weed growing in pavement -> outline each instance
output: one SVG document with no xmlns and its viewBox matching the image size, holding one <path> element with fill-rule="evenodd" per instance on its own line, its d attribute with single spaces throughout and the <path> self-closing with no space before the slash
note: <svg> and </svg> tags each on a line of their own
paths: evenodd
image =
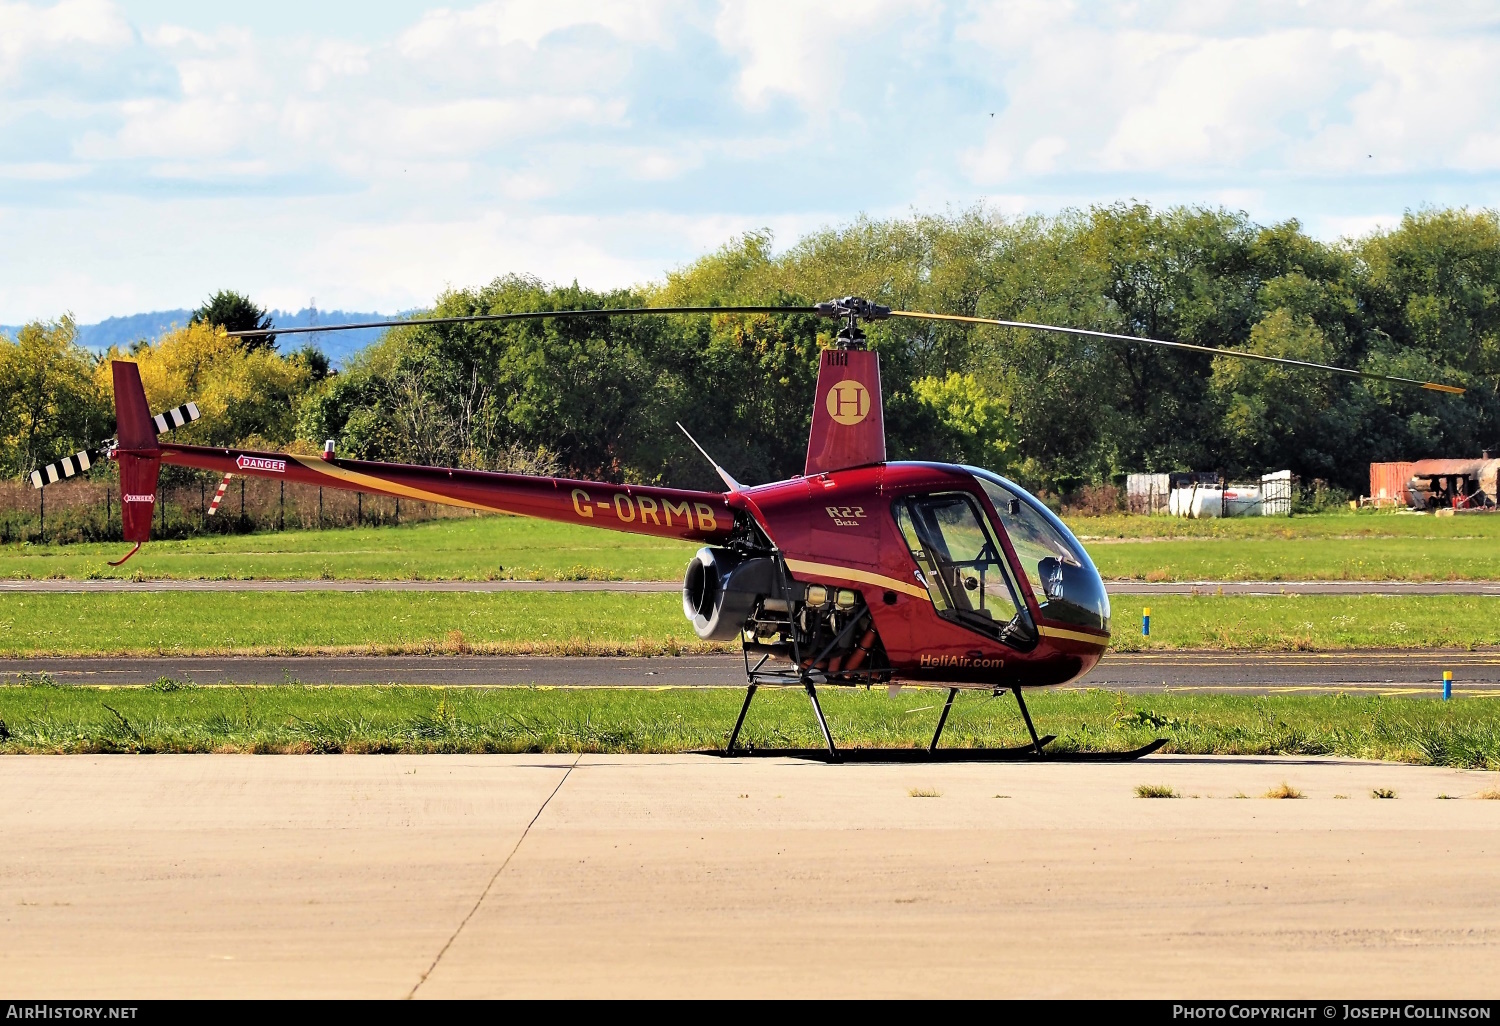
<svg viewBox="0 0 1500 1026">
<path fill-rule="evenodd" d="M 1144 784 L 1135 786 L 1135 795 L 1140 798 L 1175 798 L 1180 797 L 1170 785 L 1158 784 Z"/>
<path fill-rule="evenodd" d="M 1283 781 L 1280 785 L 1269 790 L 1265 793 L 1264 797 L 1274 799 L 1301 799 L 1307 797 L 1304 793 L 1291 786 L 1287 783 Z"/>
<path fill-rule="evenodd" d="M 1394 790 L 1386 788 L 1376 788 L 1371 791 L 1371 797 L 1377 799 L 1393 799 L 1397 798 L 1397 794 Z"/>
<path fill-rule="evenodd" d="M 909 796 L 915 798 L 936 798 L 942 796 L 940 791 L 929 788 L 912 787 L 908 792 Z"/>
</svg>

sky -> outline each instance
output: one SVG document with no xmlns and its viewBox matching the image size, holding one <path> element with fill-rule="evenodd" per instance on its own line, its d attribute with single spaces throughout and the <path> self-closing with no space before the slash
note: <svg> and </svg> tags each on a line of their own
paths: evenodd
<svg viewBox="0 0 1500 1026">
<path fill-rule="evenodd" d="M 1364 234 L 1424 206 L 1500 207 L 1500 10 L 1493 3 L 1309 2 L 941 2 L 933 0 L 505 0 L 448 6 L 375 0 L 220 4 L 166 0 L 0 1 L 0 324 L 71 314 L 83 322 L 148 310 L 195 306 L 219 287 L 245 291 L 265 307 L 398 311 L 426 305 L 445 288 L 475 286 L 511 271 L 603 289 L 654 280 L 746 231 L 770 229 L 782 246 L 806 232 L 854 220 L 986 205 L 1003 214 L 1043 213 L 1122 200 L 1224 206 L 1266 223 L 1294 217 L 1323 239 Z"/>
</svg>

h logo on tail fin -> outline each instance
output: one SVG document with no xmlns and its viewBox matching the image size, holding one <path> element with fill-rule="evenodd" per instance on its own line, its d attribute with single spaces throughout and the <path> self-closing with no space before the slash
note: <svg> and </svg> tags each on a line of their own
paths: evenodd
<svg viewBox="0 0 1500 1026">
<path fill-rule="evenodd" d="M 828 412 L 835 422 L 841 425 L 850 426 L 860 423 L 867 417 L 870 407 L 870 395 L 868 389 L 857 380 L 850 379 L 835 383 L 828 390 L 826 401 Z"/>
</svg>

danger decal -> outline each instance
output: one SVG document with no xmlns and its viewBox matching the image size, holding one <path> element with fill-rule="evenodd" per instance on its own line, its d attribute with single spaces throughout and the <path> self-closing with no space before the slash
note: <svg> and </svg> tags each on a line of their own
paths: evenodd
<svg viewBox="0 0 1500 1026">
<path fill-rule="evenodd" d="M 237 467 L 243 471 L 260 471 L 274 473 L 285 473 L 287 464 L 284 460 L 273 459 L 240 455 L 236 461 Z"/>
</svg>

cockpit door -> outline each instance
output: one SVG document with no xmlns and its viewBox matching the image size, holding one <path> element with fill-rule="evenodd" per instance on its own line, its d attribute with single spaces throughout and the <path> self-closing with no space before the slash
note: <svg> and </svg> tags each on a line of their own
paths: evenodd
<svg viewBox="0 0 1500 1026">
<path fill-rule="evenodd" d="M 893 513 L 917 567 L 916 575 L 927 591 L 939 616 L 1013 645 L 1024 646 L 1035 640 L 1032 623 L 995 534 L 975 497 L 961 491 L 903 497 L 895 502 Z"/>
</svg>

